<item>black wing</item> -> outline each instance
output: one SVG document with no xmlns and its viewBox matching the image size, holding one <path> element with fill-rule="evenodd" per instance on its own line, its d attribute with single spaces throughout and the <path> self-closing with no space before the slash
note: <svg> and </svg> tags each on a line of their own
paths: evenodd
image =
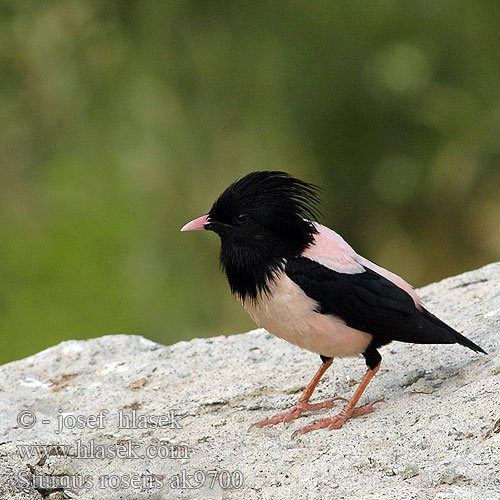
<svg viewBox="0 0 500 500">
<path fill-rule="evenodd" d="M 376 348 L 393 340 L 415 343 L 460 343 L 474 350 L 485 352 L 479 347 L 424 309 L 418 309 L 409 294 L 386 278 L 369 268 L 364 266 L 364 271 L 356 274 L 340 273 L 307 258 L 299 257 L 287 261 L 285 272 L 305 293 L 319 303 L 319 312 L 338 316 L 350 327 L 372 334 L 374 338 L 371 346 Z"/>
</svg>

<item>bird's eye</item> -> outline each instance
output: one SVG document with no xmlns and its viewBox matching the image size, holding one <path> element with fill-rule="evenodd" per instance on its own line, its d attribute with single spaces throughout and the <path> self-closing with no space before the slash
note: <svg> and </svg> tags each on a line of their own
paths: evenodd
<svg viewBox="0 0 500 500">
<path fill-rule="evenodd" d="M 247 221 L 248 223 L 249 218 L 248 214 L 242 213 L 240 214 L 238 214 L 235 218 L 235 222 L 240 225 L 245 224 Z"/>
</svg>

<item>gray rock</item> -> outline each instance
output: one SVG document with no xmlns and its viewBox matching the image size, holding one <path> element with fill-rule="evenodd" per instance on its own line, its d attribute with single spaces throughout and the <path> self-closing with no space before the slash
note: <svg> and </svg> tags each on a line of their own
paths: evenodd
<svg viewBox="0 0 500 500">
<path fill-rule="evenodd" d="M 402 479 L 409 479 L 418 475 L 419 471 L 418 467 L 412 464 L 408 464 L 401 473 L 400 475 Z"/>
<path fill-rule="evenodd" d="M 385 399 L 372 414 L 353 419 L 336 431 L 319 430 L 291 441 L 290 433 L 320 416 L 331 415 L 342 406 L 308 415 L 287 425 L 248 430 L 250 424 L 292 406 L 320 363 L 318 356 L 296 348 L 259 329 L 239 336 L 198 339 L 165 347 L 138 336 L 115 335 L 84 341 L 67 341 L 28 358 L 0 366 L 0 499 L 85 499 L 287 499 L 291 498 L 380 499 L 420 498 L 500 500 L 500 393 L 500 262 L 426 287 L 419 292 L 432 305 L 431 310 L 483 347 L 490 354 L 483 356 L 457 345 L 415 345 L 395 343 L 382 349 L 383 365 L 362 400 Z M 320 385 L 314 399 L 352 395 L 351 380 L 360 380 L 365 369 L 362 358 L 336 360 Z"/>
<path fill-rule="evenodd" d="M 414 384 L 407 388 L 405 392 L 418 393 L 431 394 L 434 390 L 431 384 L 429 383 L 425 380 L 421 378 L 414 383 Z"/>
<path fill-rule="evenodd" d="M 419 367 L 404 374 L 399 383 L 400 387 L 406 387 L 410 386 L 414 384 L 420 379 L 425 376 L 426 371 L 423 367 Z"/>
</svg>

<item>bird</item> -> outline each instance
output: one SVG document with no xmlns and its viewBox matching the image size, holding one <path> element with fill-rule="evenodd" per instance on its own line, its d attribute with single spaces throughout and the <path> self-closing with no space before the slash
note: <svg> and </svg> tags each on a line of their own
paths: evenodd
<svg viewBox="0 0 500 500">
<path fill-rule="evenodd" d="M 238 298 L 255 323 L 272 334 L 302 348 L 320 355 L 321 365 L 297 402 L 287 411 L 252 424 L 257 427 L 291 422 L 306 412 L 333 407 L 336 401 L 343 400 L 348 402 L 337 415 L 319 419 L 293 433 L 292 437 L 322 428 L 339 429 L 351 418 L 372 412 L 380 399 L 358 407 L 359 399 L 381 366 L 382 359 L 379 348 L 393 341 L 420 344 L 459 344 L 479 353 L 487 354 L 483 349 L 428 311 L 414 289 L 404 279 L 361 256 L 338 234 L 315 220 L 319 218 L 319 187 L 281 171 L 270 170 L 251 172 L 232 183 L 215 201 L 207 214 L 193 220 L 182 227 L 181 231 L 206 230 L 215 232 L 221 239 L 220 264 L 226 275 L 231 292 Z M 318 403 L 311 403 L 310 399 L 318 383 L 335 358 L 354 357 L 365 357 L 366 371 L 351 399 L 337 397 Z"/>
</svg>

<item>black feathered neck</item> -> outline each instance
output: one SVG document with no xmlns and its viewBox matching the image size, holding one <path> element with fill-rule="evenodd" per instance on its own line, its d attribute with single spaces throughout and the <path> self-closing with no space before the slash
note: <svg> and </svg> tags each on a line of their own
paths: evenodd
<svg viewBox="0 0 500 500">
<path fill-rule="evenodd" d="M 210 210 L 207 229 L 215 231 L 221 238 L 221 265 L 227 276 L 232 292 L 242 299 L 250 298 L 255 299 L 260 293 L 269 291 L 269 284 L 282 269 L 286 259 L 300 255 L 313 241 L 317 231 L 310 219 L 316 219 L 317 187 L 278 171 L 262 171 L 249 174 L 229 186 L 216 201 Z"/>
</svg>

